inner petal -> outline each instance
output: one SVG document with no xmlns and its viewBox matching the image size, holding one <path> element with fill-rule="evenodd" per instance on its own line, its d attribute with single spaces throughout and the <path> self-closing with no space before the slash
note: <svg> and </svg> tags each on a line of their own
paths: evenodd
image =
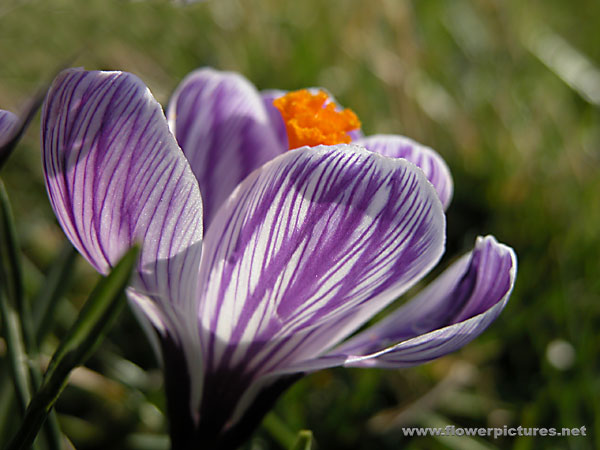
<svg viewBox="0 0 600 450">
<path fill-rule="evenodd" d="M 286 127 L 290 150 L 304 146 L 331 145 L 351 142 L 351 136 L 347 133 L 360 128 L 361 124 L 356 114 L 350 109 L 337 110 L 335 103 L 330 101 L 327 93 L 321 90 L 316 95 L 305 89 L 291 92 L 274 100 L 273 105 L 280 111 Z"/>
</svg>

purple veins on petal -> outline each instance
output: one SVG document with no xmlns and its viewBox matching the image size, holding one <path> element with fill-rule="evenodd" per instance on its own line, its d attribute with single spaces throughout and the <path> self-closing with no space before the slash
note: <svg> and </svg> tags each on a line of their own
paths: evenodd
<svg viewBox="0 0 600 450">
<path fill-rule="evenodd" d="M 218 209 L 239 183 L 252 171 L 287 149 L 282 148 L 259 93 L 250 82 L 238 74 L 205 68 L 193 72 L 184 79 L 175 92 L 169 104 L 168 114 L 170 126 L 186 156 L 198 181 L 204 202 L 204 223 L 207 228 Z"/>
<path fill-rule="evenodd" d="M 208 364 L 211 368 L 236 366 L 259 367 L 259 361 L 266 362 L 280 359 L 291 351 L 288 344 L 294 339 L 294 352 L 302 353 L 302 342 L 312 329 L 332 323 L 360 305 L 369 303 L 372 315 L 409 287 L 436 262 L 443 250 L 444 234 L 444 218 L 439 201 L 431 186 L 415 167 L 403 161 L 382 158 L 355 146 L 341 145 L 299 149 L 281 156 L 244 180 L 220 211 L 207 232 L 200 276 L 202 302 L 200 313 L 205 342 L 209 342 Z M 356 328 L 371 316 L 366 316 L 356 323 Z"/>
<path fill-rule="evenodd" d="M 397 135 L 374 135 L 366 137 L 357 140 L 356 143 L 363 146 L 369 150 L 387 156 L 395 158 L 404 158 L 418 166 L 425 174 L 428 179 L 434 186 L 445 209 L 449 207 L 453 192 L 453 182 L 449 169 L 444 161 L 439 154 L 432 149 L 422 145 L 411 139 Z"/>
<path fill-rule="evenodd" d="M 383 320 L 353 338 L 332 353 L 344 353 L 352 357 L 346 364 L 362 366 L 409 366 L 428 361 L 458 349 L 479 335 L 500 313 L 506 304 L 514 284 L 516 272 L 516 258 L 513 250 L 499 243 L 492 237 L 478 238 L 474 251 L 455 263 L 419 295 Z M 398 343 L 387 348 L 392 343 Z"/>
<path fill-rule="evenodd" d="M 132 75 L 118 72 L 88 72 L 81 70 L 66 70 L 58 76 L 49 92 L 42 116 L 42 141 L 46 182 L 50 200 L 61 225 L 72 242 L 96 269 L 104 274 L 126 249 L 138 240 L 143 244 L 135 289 L 151 297 L 164 311 L 172 309 L 174 303 L 182 304 L 195 297 L 197 270 L 200 258 L 202 233 L 202 206 L 197 183 L 183 154 L 169 131 L 162 109 L 141 81 Z"/>
</svg>

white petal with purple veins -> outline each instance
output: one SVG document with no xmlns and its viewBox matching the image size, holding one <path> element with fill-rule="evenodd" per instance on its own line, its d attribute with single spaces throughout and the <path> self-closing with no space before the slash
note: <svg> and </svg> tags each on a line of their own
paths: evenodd
<svg viewBox="0 0 600 450">
<path fill-rule="evenodd" d="M 284 154 L 250 175 L 239 187 L 222 208 L 207 231 L 200 275 L 201 306 L 199 315 L 209 372 L 240 366 L 248 371 L 266 371 L 282 364 L 288 364 L 312 351 L 304 342 L 314 330 L 341 323 L 351 323 L 353 330 L 411 286 L 436 263 L 443 251 L 445 219 L 437 195 L 420 170 L 405 160 L 384 158 L 352 144 L 299 149 Z M 351 313 L 356 307 L 366 312 L 359 320 Z M 319 349 L 321 353 L 336 342 L 330 341 Z"/>
<path fill-rule="evenodd" d="M 269 119 L 259 93 L 250 82 L 238 74 L 205 68 L 193 72 L 187 76 L 177 88 L 170 102 L 168 110 L 169 124 L 186 156 L 199 183 L 204 203 L 204 223 L 207 228 L 219 207 L 240 182 L 251 172 L 287 149 L 282 148 Z"/>
<path fill-rule="evenodd" d="M 490 237 L 478 238 L 474 251 L 462 257 L 416 297 L 377 324 L 365 330 L 324 357 L 298 364 L 294 369 L 315 370 L 342 364 L 355 367 L 388 367 L 395 368 L 412 366 L 429 361 L 461 348 L 481 333 L 500 313 L 506 304 L 513 288 L 516 274 L 516 257 L 513 250 Z"/>
<path fill-rule="evenodd" d="M 453 181 L 449 170 L 446 164 L 439 154 L 432 149 L 422 145 L 411 139 L 397 135 L 375 135 L 362 138 L 357 140 L 356 143 L 363 146 L 369 150 L 390 157 L 407 159 L 423 170 L 428 179 L 434 186 L 446 210 L 449 205 L 452 197 L 453 189 Z"/>
<path fill-rule="evenodd" d="M 66 70 L 59 75 L 49 91 L 42 115 L 42 140 L 46 183 L 52 206 L 65 232 L 76 247 L 99 272 L 106 273 L 124 251 L 136 241 L 143 243 L 135 289 L 153 299 L 155 310 L 145 309 L 160 329 L 175 305 L 192 307 L 201 251 L 202 227 L 202 205 L 197 183 L 183 154 L 169 130 L 162 109 L 142 82 L 134 75 L 118 72 L 88 72 L 81 70 Z"/>
</svg>

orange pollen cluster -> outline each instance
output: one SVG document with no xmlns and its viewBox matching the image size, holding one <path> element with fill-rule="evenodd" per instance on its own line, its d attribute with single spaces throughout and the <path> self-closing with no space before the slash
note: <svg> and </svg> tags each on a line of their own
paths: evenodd
<svg viewBox="0 0 600 450">
<path fill-rule="evenodd" d="M 306 89 L 292 92 L 274 100 L 273 105 L 281 112 L 286 128 L 290 150 L 303 146 L 332 145 L 351 142 L 351 138 L 347 133 L 353 130 L 359 129 L 361 124 L 355 113 L 351 109 L 336 110 L 336 105 L 332 102 L 327 103 L 329 99 L 328 95 L 323 91 L 313 94 Z"/>
</svg>

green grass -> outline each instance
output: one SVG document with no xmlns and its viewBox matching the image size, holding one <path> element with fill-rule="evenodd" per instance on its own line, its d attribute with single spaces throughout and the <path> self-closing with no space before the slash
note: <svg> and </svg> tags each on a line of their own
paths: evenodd
<svg viewBox="0 0 600 450">
<path fill-rule="evenodd" d="M 516 287 L 508 307 L 484 335 L 458 353 L 422 367 L 402 371 L 334 370 L 317 373 L 294 386 L 277 404 L 276 412 L 292 431 L 310 428 L 320 449 L 468 449 L 479 443 L 489 448 L 544 449 L 600 449 L 600 276 L 600 175 L 600 140 L 599 85 L 600 48 L 597 44 L 598 1 L 398 1 L 393 0 L 213 1 L 181 8 L 165 1 L 88 0 L 1 0 L 0 5 L 0 108 L 18 111 L 35 89 L 64 64 L 131 71 L 144 80 L 163 105 L 183 75 L 203 64 L 241 72 L 261 88 L 296 88 L 322 85 L 358 114 L 368 135 L 377 132 L 405 134 L 440 151 L 452 170 L 456 192 L 448 214 L 448 243 L 442 266 L 472 246 L 476 235 L 490 233 L 515 248 L 520 260 Z M 160 374 L 146 340 L 132 318 L 126 316 L 85 371 L 75 378 L 58 403 L 59 421 L 78 449 L 109 448 L 152 448 L 141 434 L 157 435 L 165 431 Z M 28 262 L 25 276 L 29 293 L 35 292 L 64 241 L 45 196 L 39 154 L 39 122 L 35 122 L 2 173 L 14 206 L 20 240 Z M 486 438 L 445 440 L 402 437 L 397 424 L 418 425 L 435 423 L 475 426 L 588 427 L 587 438 Z M 90 267 L 79 261 L 68 299 L 56 316 L 56 327 L 41 351 L 50 354 L 96 279 Z M 574 364 L 566 370 L 556 369 L 545 356 L 549 343 L 562 338 L 575 348 Z M 257 435 L 252 448 L 279 448 L 264 429 Z M 5 355 L 1 356 L 0 372 L 5 371 Z"/>
</svg>

